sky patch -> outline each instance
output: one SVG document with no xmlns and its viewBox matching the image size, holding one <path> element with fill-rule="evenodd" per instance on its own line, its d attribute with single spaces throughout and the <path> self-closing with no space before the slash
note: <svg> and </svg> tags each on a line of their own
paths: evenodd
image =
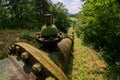
<svg viewBox="0 0 120 80">
<path fill-rule="evenodd" d="M 64 5 L 66 9 L 67 7 L 68 11 L 68 12 L 73 14 L 77 13 L 81 10 L 83 2 L 82 2 L 79 0 L 52 0 L 53 3 L 62 2 Z"/>
</svg>

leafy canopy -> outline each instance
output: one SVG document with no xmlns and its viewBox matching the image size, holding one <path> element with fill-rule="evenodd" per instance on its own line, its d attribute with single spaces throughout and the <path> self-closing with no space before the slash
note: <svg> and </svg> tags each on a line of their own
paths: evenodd
<svg viewBox="0 0 120 80">
<path fill-rule="evenodd" d="M 103 48 L 102 49 L 108 52 L 109 53 L 105 53 L 107 54 L 113 59 L 114 59 L 114 61 L 119 60 L 117 57 L 120 57 L 120 55 L 117 53 L 120 53 L 120 41 L 119 43 L 120 39 L 120 7 L 119 0 L 84 0 L 85 2 L 83 6 L 83 8 L 81 12 L 79 14 L 78 23 L 77 21 L 76 31 L 78 35 L 82 37 L 83 40 L 87 43 L 93 44 L 94 47 L 98 49 L 99 49 Z M 115 57 L 117 58 L 116 59 L 113 58 Z"/>
</svg>

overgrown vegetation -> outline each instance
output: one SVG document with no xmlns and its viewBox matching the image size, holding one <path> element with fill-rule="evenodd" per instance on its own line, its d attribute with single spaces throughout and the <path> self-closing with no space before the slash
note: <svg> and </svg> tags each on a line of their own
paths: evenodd
<svg viewBox="0 0 120 80">
<path fill-rule="evenodd" d="M 84 41 L 84 42 L 88 44 L 92 44 L 96 49 L 102 51 L 101 53 L 106 61 L 108 62 L 108 64 L 116 65 L 118 61 L 119 63 L 120 61 L 120 43 L 120 4 L 118 0 L 82 0 L 84 1 L 84 5 L 82 10 L 79 14 L 79 17 L 76 28 L 77 35 L 81 37 Z"/>
<path fill-rule="evenodd" d="M 35 30 L 29 30 L 17 29 L 13 30 L 15 29 L 11 30 L 13 29 L 6 29 L 4 30 L 0 30 L 0 59 L 2 59 L 8 56 L 8 48 L 13 44 L 19 42 L 25 42 L 34 46 L 38 48 L 39 48 L 40 45 L 39 45 L 35 39 L 36 35 L 35 36 L 36 32 Z"/>
<path fill-rule="evenodd" d="M 85 43 L 75 35 L 77 34 L 75 32 L 74 39 L 74 52 L 73 50 L 71 57 L 70 55 L 70 60 L 68 64 L 68 68 L 67 66 L 68 71 L 66 72 L 68 76 L 70 79 L 71 80 L 107 80 L 112 79 L 108 77 L 110 76 L 107 76 L 107 79 L 105 76 L 107 75 L 107 71 L 106 67 L 107 68 L 106 64 L 102 58 L 100 58 L 100 54 L 98 57 L 98 53 L 93 49 L 82 44 Z M 112 72 L 111 74 L 113 74 Z"/>
<path fill-rule="evenodd" d="M 53 15 L 55 19 L 54 20 L 56 25 L 58 29 L 64 32 L 67 32 L 67 30 L 70 26 L 70 20 L 68 16 L 67 17 L 68 12 L 64 5 L 62 5 L 64 4 L 59 2 L 55 4 L 52 4 L 51 9 L 50 7 L 51 12 Z M 61 25 L 61 23 L 62 23 L 62 24 Z"/>
<path fill-rule="evenodd" d="M 57 25 L 58 29 L 59 29 L 65 32 L 70 25 L 69 24 L 69 20 L 67 15 L 67 11 L 63 5 L 62 3 L 58 3 L 54 4 L 50 1 L 52 0 L 0 0 L 0 29 L 4 29 L 7 28 L 14 29 L 12 28 L 16 29 L 20 28 L 25 29 L 40 29 L 43 24 L 45 24 L 44 15 L 50 13 L 52 13 L 54 17 L 56 20 L 55 24 Z"/>
</svg>

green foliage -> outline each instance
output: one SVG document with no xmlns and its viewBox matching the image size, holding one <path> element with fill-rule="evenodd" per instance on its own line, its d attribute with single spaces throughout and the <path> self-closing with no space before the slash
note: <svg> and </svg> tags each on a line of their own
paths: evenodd
<svg viewBox="0 0 120 80">
<path fill-rule="evenodd" d="M 61 2 L 54 4 L 53 3 L 50 9 L 52 14 L 53 14 L 53 15 L 55 19 L 55 24 L 59 30 L 64 31 L 62 32 L 67 32 L 68 27 L 70 27 L 70 21 L 67 15 L 67 10 L 63 5 L 63 3 L 59 3 Z"/>
<path fill-rule="evenodd" d="M 62 3 L 53 4 L 50 0 L 46 1 L 47 0 L 1 0 L 0 3 L 0 29 L 7 28 L 21 28 L 26 29 L 24 28 L 29 29 L 36 29 L 40 28 L 45 24 L 44 15 L 47 13 L 52 13 L 53 15 L 56 19 L 55 25 L 56 24 L 58 28 L 58 29 L 62 30 L 64 32 L 68 30 L 66 29 L 70 26 L 69 23 L 69 18 L 67 16 L 67 11 L 63 5 Z"/>
<path fill-rule="evenodd" d="M 0 3 L 0 27 L 1 29 L 6 28 L 22 28 L 33 29 L 40 28 L 41 24 L 42 26 L 44 22 L 43 21 L 43 16 L 47 10 L 48 12 L 49 6 L 48 8 L 49 3 L 44 0 L 1 0 Z M 41 13 L 42 12 L 44 13 Z"/>
<path fill-rule="evenodd" d="M 85 2 L 82 10 L 79 14 L 79 18 L 77 24 L 76 30 L 77 34 L 81 36 L 87 44 L 88 43 L 92 43 L 94 47 L 98 49 L 101 48 L 106 51 L 108 52 L 105 54 L 109 55 L 110 58 L 111 56 L 112 61 L 119 61 L 120 57 L 120 55 L 117 53 L 120 53 L 120 41 L 119 43 L 120 39 L 120 9 L 120 5 L 117 0 L 85 0 Z"/>
<path fill-rule="evenodd" d="M 22 35 L 21 36 L 20 38 L 22 39 L 25 39 L 30 41 L 34 39 L 33 38 L 29 33 L 25 33 Z"/>
<path fill-rule="evenodd" d="M 44 25 L 41 30 L 41 36 L 46 36 L 44 37 L 53 36 L 57 36 L 57 29 L 55 25 L 49 26 Z"/>
</svg>

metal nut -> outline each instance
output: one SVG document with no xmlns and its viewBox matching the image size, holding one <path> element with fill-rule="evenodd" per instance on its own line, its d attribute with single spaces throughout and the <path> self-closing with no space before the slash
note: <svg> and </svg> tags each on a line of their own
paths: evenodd
<svg viewBox="0 0 120 80">
<path fill-rule="evenodd" d="M 12 45 L 11 48 L 14 49 L 15 45 Z"/>
<path fill-rule="evenodd" d="M 20 51 L 20 47 L 19 46 L 15 46 L 15 53 L 19 53 Z"/>
<path fill-rule="evenodd" d="M 15 47 L 17 51 L 18 50 L 21 48 L 18 46 Z"/>
<path fill-rule="evenodd" d="M 24 59 L 28 59 L 29 57 L 27 52 L 25 52 L 21 54 L 21 57 Z"/>
<path fill-rule="evenodd" d="M 10 53 L 11 53 L 12 48 L 10 47 L 9 46 L 7 50 L 9 54 Z"/>
<path fill-rule="evenodd" d="M 36 63 L 32 66 L 32 70 L 37 73 L 41 71 L 42 69 L 41 64 L 37 63 Z"/>
<path fill-rule="evenodd" d="M 48 77 L 44 80 L 55 80 L 55 78 L 53 77 Z"/>
</svg>

